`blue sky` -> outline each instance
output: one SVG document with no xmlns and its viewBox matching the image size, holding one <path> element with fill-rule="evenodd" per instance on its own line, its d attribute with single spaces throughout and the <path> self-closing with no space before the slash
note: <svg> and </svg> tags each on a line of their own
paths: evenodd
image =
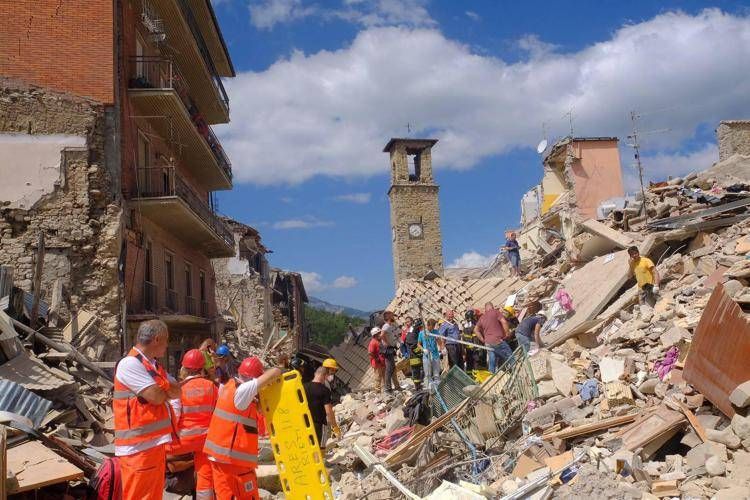
<svg viewBox="0 0 750 500">
<path fill-rule="evenodd" d="M 628 188 L 635 187 L 631 152 L 624 144 L 630 129 L 629 110 L 638 110 L 640 130 L 668 129 L 644 138 L 644 162 L 648 177 L 658 179 L 708 167 L 717 157 L 714 129 L 720 119 L 749 117 L 750 12 L 744 2 L 625 2 L 619 1 L 533 2 L 391 0 L 220 0 L 213 3 L 238 76 L 225 82 L 230 95 L 231 124 L 216 127 L 232 160 L 236 179 L 234 190 L 218 194 L 220 212 L 259 228 L 274 266 L 304 272 L 308 293 L 332 302 L 364 309 L 384 308 L 394 293 L 387 191 L 389 186 L 388 157 L 380 151 L 391 136 L 406 136 L 409 122 L 412 136 L 432 136 L 440 140 L 433 153 L 440 198 L 445 262 L 481 262 L 494 255 L 506 228 L 518 226 L 520 196 L 540 181 L 542 170 L 535 146 L 545 135 L 551 140 L 569 132 L 568 111 L 572 109 L 575 135 L 617 136 L 622 139 L 621 159 Z"/>
</svg>

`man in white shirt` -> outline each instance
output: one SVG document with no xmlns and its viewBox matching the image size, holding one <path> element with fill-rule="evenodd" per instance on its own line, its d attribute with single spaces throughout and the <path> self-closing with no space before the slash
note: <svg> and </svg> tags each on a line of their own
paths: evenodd
<svg viewBox="0 0 750 500">
<path fill-rule="evenodd" d="M 123 498 L 161 499 L 163 495 L 166 456 L 165 445 L 171 441 L 177 423 L 173 421 L 169 400 L 180 396 L 180 386 L 155 359 L 165 356 L 167 350 L 169 333 L 166 324 L 158 320 L 150 320 L 141 324 L 138 330 L 136 344 L 125 357 L 118 363 L 115 374 L 113 401 L 115 432 L 115 454 L 120 460 L 123 489 Z"/>
</svg>

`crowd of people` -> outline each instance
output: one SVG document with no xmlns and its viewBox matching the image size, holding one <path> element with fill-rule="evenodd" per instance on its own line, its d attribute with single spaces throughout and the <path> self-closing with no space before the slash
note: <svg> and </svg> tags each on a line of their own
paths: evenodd
<svg viewBox="0 0 750 500">
<path fill-rule="evenodd" d="M 189 350 L 183 355 L 178 379 L 169 374 L 157 360 L 165 356 L 169 341 L 169 332 L 166 324 L 158 320 L 148 320 L 139 325 L 135 345 L 117 365 L 114 380 L 113 403 L 115 431 L 115 463 L 119 470 L 124 499 L 142 498 L 155 500 L 163 498 L 166 477 L 175 472 L 187 469 L 191 474 L 196 499 L 259 499 L 256 472 L 259 450 L 258 437 L 265 434 L 265 422 L 258 408 L 258 392 L 282 374 L 283 367 L 266 368 L 258 357 L 248 357 L 235 367 L 228 347 L 208 339 L 198 348 Z M 332 397 L 328 384 L 338 368 L 335 359 L 326 359 L 316 371 L 313 380 L 304 385 L 311 416 L 319 443 L 324 444 L 324 427 L 330 428 L 334 435 L 340 435 L 333 410 Z"/>
<path fill-rule="evenodd" d="M 445 364 L 447 368 L 458 366 L 465 371 L 485 370 L 494 373 L 506 362 L 512 362 L 513 351 L 519 346 L 528 352 L 543 345 L 540 332 L 547 319 L 541 312 L 529 315 L 519 320 L 512 305 L 498 308 L 491 303 L 486 303 L 484 311 L 473 309 L 466 310 L 461 321 L 457 320 L 455 311 L 447 309 L 441 319 L 428 319 L 405 317 L 400 328 L 392 311 L 383 312 L 384 325 L 371 328 L 371 339 L 368 345 L 370 363 L 375 379 L 374 391 L 392 392 L 401 389 L 395 368 L 398 352 L 403 360 L 408 358 L 412 379 L 417 390 L 438 383 Z M 537 305 L 529 310 L 540 310 L 541 306 Z"/>
</svg>

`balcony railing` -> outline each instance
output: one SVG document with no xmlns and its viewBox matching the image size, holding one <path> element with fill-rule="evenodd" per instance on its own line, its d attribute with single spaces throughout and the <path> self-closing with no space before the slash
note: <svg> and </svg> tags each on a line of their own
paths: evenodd
<svg viewBox="0 0 750 500">
<path fill-rule="evenodd" d="M 209 315 L 209 305 L 207 301 L 202 301 L 200 302 L 201 312 L 201 316 L 204 317 L 208 317 Z"/>
<path fill-rule="evenodd" d="M 157 288 L 155 284 L 148 281 L 144 281 L 144 310 L 147 311 L 152 312 L 156 311 L 156 304 Z"/>
<path fill-rule="evenodd" d="M 190 296 L 186 296 L 185 299 L 185 313 L 189 315 L 196 315 L 196 311 L 197 301 L 195 297 Z"/>
<path fill-rule="evenodd" d="M 220 142 L 202 117 L 190 98 L 188 87 L 177 66 L 172 60 L 161 57 L 147 56 L 131 57 L 131 64 L 129 88 L 134 89 L 170 89 L 175 91 L 180 98 L 199 134 L 204 138 L 219 166 L 231 181 L 232 175 L 231 164 Z"/>
<path fill-rule="evenodd" d="M 176 291 L 167 289 L 165 296 L 165 302 L 166 308 L 173 312 L 178 312 L 178 295 Z"/>
<path fill-rule="evenodd" d="M 234 247 L 234 240 L 232 232 L 223 221 L 218 218 L 209 207 L 176 172 L 175 167 L 171 166 L 163 167 L 147 167 L 138 169 L 138 198 L 153 198 L 175 196 L 184 201 L 194 213 L 198 215 L 211 229 L 217 235 L 230 247 Z"/>
<path fill-rule="evenodd" d="M 229 99 L 220 77 L 219 77 L 206 43 L 202 35 L 198 24 L 195 19 L 191 8 L 186 0 L 178 0 L 179 5 L 184 17 L 197 44 L 198 48 L 211 76 L 213 83 L 219 94 L 223 106 L 228 110 L 229 106 Z"/>
</svg>

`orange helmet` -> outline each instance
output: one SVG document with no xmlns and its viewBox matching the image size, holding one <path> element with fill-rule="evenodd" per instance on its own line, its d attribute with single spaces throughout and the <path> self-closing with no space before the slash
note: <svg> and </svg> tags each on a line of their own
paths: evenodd
<svg viewBox="0 0 750 500">
<path fill-rule="evenodd" d="M 264 368 L 262 362 L 258 357 L 253 356 L 244 359 L 240 365 L 238 372 L 242 377 L 249 378 L 257 378 L 261 376 L 264 372 Z"/>
<path fill-rule="evenodd" d="M 202 369 L 205 364 L 205 359 L 202 352 L 197 349 L 191 349 L 184 354 L 182 361 L 182 366 L 188 369 L 195 370 Z"/>
</svg>

